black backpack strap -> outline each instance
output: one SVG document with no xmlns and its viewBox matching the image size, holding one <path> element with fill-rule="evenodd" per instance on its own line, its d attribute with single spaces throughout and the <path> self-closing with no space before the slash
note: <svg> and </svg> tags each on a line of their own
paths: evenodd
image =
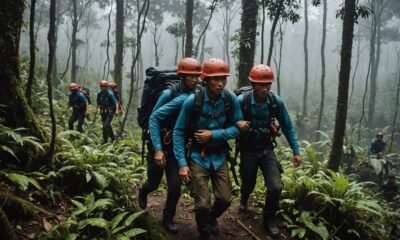
<svg viewBox="0 0 400 240">
<path fill-rule="evenodd" d="M 178 96 L 180 95 L 179 87 L 179 83 L 174 83 L 170 85 L 169 88 L 171 92 L 172 99 L 173 99 Z"/>
<path fill-rule="evenodd" d="M 276 102 L 276 98 L 275 94 L 271 91 L 270 91 L 267 96 L 269 100 L 270 103 L 269 107 L 270 115 L 270 119 L 277 119 L 277 117 L 279 114 L 279 109 Z"/>
<path fill-rule="evenodd" d="M 225 110 L 226 121 L 224 125 L 227 126 L 228 123 L 232 121 L 232 112 L 231 107 L 232 97 L 229 91 L 225 89 L 223 90 L 224 96 L 224 106 Z"/>
<path fill-rule="evenodd" d="M 253 90 L 249 91 L 248 91 L 244 93 L 243 94 L 243 99 L 241 109 L 242 107 L 242 112 L 244 120 L 245 120 L 249 121 L 251 118 L 251 99 L 253 94 Z"/>
</svg>

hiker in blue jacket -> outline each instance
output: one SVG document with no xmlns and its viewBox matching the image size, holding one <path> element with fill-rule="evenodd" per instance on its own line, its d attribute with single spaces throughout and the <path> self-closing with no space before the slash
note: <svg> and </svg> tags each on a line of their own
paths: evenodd
<svg viewBox="0 0 400 240">
<path fill-rule="evenodd" d="M 100 86 L 101 90 L 97 93 L 97 102 L 96 113 L 99 107 L 100 109 L 100 113 L 103 126 L 103 141 L 102 143 L 104 144 L 108 142 L 108 138 L 110 137 L 112 142 L 115 140 L 115 136 L 111 126 L 112 119 L 113 119 L 116 112 L 119 109 L 117 100 L 111 90 L 108 89 L 108 82 L 104 80 L 100 81 Z"/>
<path fill-rule="evenodd" d="M 248 199 L 255 186 L 257 176 L 258 168 L 260 168 L 264 177 L 265 186 L 267 187 L 267 193 L 263 215 L 265 229 L 274 237 L 280 236 L 279 230 L 276 226 L 274 218 L 279 205 L 279 201 L 282 189 L 281 184 L 281 174 L 283 171 L 282 166 L 275 156 L 274 149 L 276 145 L 275 138 L 278 134 L 280 128 L 275 124 L 275 120 L 279 121 L 280 126 L 292 149 L 294 157 L 293 160 L 296 167 L 300 164 L 301 160 L 297 137 L 291 122 L 290 118 L 281 98 L 270 92 L 271 86 L 275 79 L 271 68 L 267 65 L 260 64 L 255 66 L 251 69 L 249 77 L 253 90 L 244 93 L 238 97 L 242 110 L 245 121 L 239 121 L 238 126 L 243 133 L 239 140 L 238 147 L 241 155 L 240 162 L 240 173 L 242 181 L 241 192 L 240 210 L 244 211 L 247 210 Z"/>
<path fill-rule="evenodd" d="M 80 132 L 83 132 L 83 125 L 85 117 L 86 116 L 88 116 L 89 112 L 89 105 L 87 100 L 84 94 L 81 92 L 79 90 L 78 84 L 74 83 L 70 83 L 69 86 L 71 93 L 69 97 L 68 107 L 63 111 L 65 112 L 71 107 L 73 108 L 73 112 L 69 120 L 69 130 L 73 130 L 73 126 L 76 121 L 78 120 L 77 130 Z"/>
<path fill-rule="evenodd" d="M 195 200 L 195 215 L 197 226 L 201 239 L 209 239 L 210 233 L 217 236 L 219 233 L 217 218 L 230 206 L 231 200 L 231 185 L 227 160 L 227 156 L 229 149 L 228 140 L 239 136 L 240 132 L 235 123 L 242 119 L 242 116 L 238 100 L 232 92 L 224 89 L 229 75 L 229 69 L 227 64 L 221 59 L 212 58 L 206 61 L 203 66 L 203 71 L 201 77 L 206 85 L 203 89 L 196 90 L 183 104 L 173 132 L 174 151 L 179 167 L 179 174 L 183 181 L 190 183 L 191 193 Z M 191 137 L 189 157 L 186 157 L 185 139 L 187 135 Z M 211 206 L 210 192 L 208 185 L 210 178 L 212 183 L 213 192 L 215 199 L 213 206 Z"/>
<path fill-rule="evenodd" d="M 171 232 L 175 233 L 179 230 L 173 219 L 176 212 L 176 208 L 180 195 L 180 179 L 178 173 L 178 167 L 173 153 L 172 140 L 172 131 L 181 106 L 184 101 L 188 96 L 197 87 L 198 79 L 202 71 L 201 63 L 197 60 L 192 58 L 183 58 L 178 65 L 177 72 L 181 80 L 178 84 L 171 87 L 163 91 L 154 108 L 149 120 L 149 128 L 151 140 L 151 144 L 150 151 L 147 158 L 148 162 L 147 169 L 147 181 L 139 188 L 139 206 L 145 210 L 147 203 L 147 194 L 157 189 L 161 181 L 164 171 L 166 172 L 166 176 L 168 188 L 167 198 L 163 214 L 163 222 L 166 229 Z"/>
<path fill-rule="evenodd" d="M 371 140 L 369 147 L 369 154 L 375 154 L 379 157 L 383 157 L 383 155 L 385 151 L 387 143 L 383 139 L 383 134 L 382 132 L 378 132 L 375 139 Z"/>
</svg>

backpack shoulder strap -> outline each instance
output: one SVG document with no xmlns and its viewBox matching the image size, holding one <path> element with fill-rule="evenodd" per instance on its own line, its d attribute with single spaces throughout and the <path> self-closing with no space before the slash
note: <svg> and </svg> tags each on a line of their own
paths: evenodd
<svg viewBox="0 0 400 240">
<path fill-rule="evenodd" d="M 269 107 L 270 113 L 270 117 L 271 119 L 275 118 L 276 119 L 279 113 L 279 109 L 276 102 L 276 98 L 275 94 L 271 91 L 267 94 L 270 103 Z"/>
<path fill-rule="evenodd" d="M 244 119 L 246 120 L 250 120 L 250 116 L 251 110 L 250 111 L 251 106 L 251 102 L 253 91 L 252 89 L 251 91 L 243 92 L 243 97 L 242 106 L 241 106 Z"/>
<path fill-rule="evenodd" d="M 169 87 L 169 88 L 171 92 L 172 99 L 180 95 L 179 92 L 180 94 L 179 87 L 179 83 L 173 83 L 175 84 L 171 84 Z"/>
<path fill-rule="evenodd" d="M 200 87 L 202 88 L 196 88 L 194 92 L 194 103 L 190 120 L 190 126 L 189 124 L 190 132 L 190 136 L 194 136 L 193 135 L 195 131 L 195 127 L 197 119 L 200 117 L 202 110 L 203 103 L 204 99 L 204 87 Z"/>
</svg>

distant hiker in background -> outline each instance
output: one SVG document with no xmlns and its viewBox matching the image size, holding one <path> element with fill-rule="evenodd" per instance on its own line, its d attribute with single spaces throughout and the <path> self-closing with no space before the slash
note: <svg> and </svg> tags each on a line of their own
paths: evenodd
<svg viewBox="0 0 400 240">
<path fill-rule="evenodd" d="M 378 132 L 375 139 L 371 140 L 369 147 L 369 154 L 377 155 L 377 158 L 379 158 L 383 157 L 386 147 L 387 143 L 383 139 L 383 134 L 382 132 Z"/>
<path fill-rule="evenodd" d="M 254 188 L 256 183 L 257 174 L 259 167 L 264 177 L 264 180 L 267 191 L 263 213 L 264 226 L 266 230 L 272 237 L 276 237 L 280 236 L 280 232 L 275 223 L 275 215 L 279 207 L 279 202 L 282 190 L 281 181 L 281 175 L 283 169 L 274 152 L 274 148 L 276 144 L 275 138 L 280 135 L 279 130 L 281 128 L 293 151 L 293 163 L 296 167 L 300 165 L 301 161 L 300 152 L 296 134 L 287 111 L 281 98 L 270 91 L 272 84 L 275 80 L 273 72 L 268 65 L 260 64 L 255 66 L 250 70 L 249 78 L 252 88 L 238 97 L 241 107 L 244 121 L 239 121 L 237 125 L 242 133 L 238 145 L 240 152 L 240 172 L 242 183 L 240 191 L 241 193 L 240 210 L 246 211 L 249 197 Z"/>
<path fill-rule="evenodd" d="M 388 180 L 384 182 L 384 183 L 382 186 L 382 194 L 385 199 L 389 202 L 393 201 L 395 197 L 399 195 L 399 187 L 396 182 L 396 178 L 394 175 L 390 175 L 388 178 Z"/>
<path fill-rule="evenodd" d="M 73 130 L 74 123 L 78 120 L 78 124 L 77 129 L 79 132 L 83 132 L 83 125 L 85 117 L 89 115 L 89 103 L 87 99 L 84 94 L 80 91 L 79 92 L 79 88 L 78 84 L 74 83 L 70 83 L 69 86 L 70 92 L 68 106 L 64 111 L 65 113 L 70 107 L 74 108 L 71 116 L 69 120 L 69 130 Z"/>
<path fill-rule="evenodd" d="M 118 105 L 119 109 L 117 109 L 117 113 L 119 113 L 121 117 L 122 116 L 126 113 L 125 112 L 123 108 L 122 98 L 117 84 L 115 82 L 111 82 L 110 84 L 109 82 L 109 88 L 113 93 L 118 103 Z"/>
<path fill-rule="evenodd" d="M 179 77 L 180 81 L 168 86 L 167 89 L 162 92 L 153 108 L 153 112 L 150 117 L 149 126 L 151 141 L 150 147 L 147 158 L 147 181 L 139 188 L 139 206 L 145 210 L 147 203 L 147 195 L 151 192 L 157 189 L 161 181 L 164 172 L 165 170 L 168 189 L 168 193 L 163 214 L 163 221 L 165 228 L 170 232 L 175 233 L 179 230 L 173 219 L 176 213 L 176 208 L 180 195 L 180 179 L 178 173 L 178 166 L 173 152 L 172 133 L 181 106 L 186 99 L 195 89 L 200 75 L 202 71 L 201 63 L 197 60 L 192 58 L 183 58 L 178 65 L 176 73 Z"/>
<path fill-rule="evenodd" d="M 117 100 L 111 90 L 108 89 L 108 82 L 104 80 L 100 81 L 100 86 L 101 90 L 97 93 L 97 102 L 96 113 L 99 108 L 100 108 L 100 113 L 102 121 L 103 127 L 103 144 L 107 143 L 110 136 L 112 142 L 115 140 L 115 136 L 113 131 L 111 125 L 112 120 L 117 110 L 119 109 Z"/>
</svg>

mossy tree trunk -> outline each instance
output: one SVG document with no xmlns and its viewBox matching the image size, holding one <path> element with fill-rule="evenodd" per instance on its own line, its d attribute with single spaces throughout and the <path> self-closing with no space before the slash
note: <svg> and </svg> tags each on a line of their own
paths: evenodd
<svg viewBox="0 0 400 240">
<path fill-rule="evenodd" d="M 28 104 L 24 93 L 20 75 L 19 62 L 19 43 L 21 26 L 23 21 L 22 16 L 24 9 L 24 0 L 16 0 L 14 1 L 4 1 L 1 9 L 0 10 L 0 31 L 2 34 L 0 40 L 0 66 L 0 77 L 3 87 L 0 88 L 0 104 L 6 107 L 5 111 L 0 111 L 0 118 L 4 119 L 4 124 L 9 127 L 14 128 L 22 127 L 27 129 L 27 133 L 38 138 L 40 142 L 47 143 L 49 138 L 48 134 L 43 127 L 37 120 Z M 40 156 L 28 156 L 32 159 L 38 158 Z M 30 152 L 28 148 L 26 152 Z"/>
</svg>

